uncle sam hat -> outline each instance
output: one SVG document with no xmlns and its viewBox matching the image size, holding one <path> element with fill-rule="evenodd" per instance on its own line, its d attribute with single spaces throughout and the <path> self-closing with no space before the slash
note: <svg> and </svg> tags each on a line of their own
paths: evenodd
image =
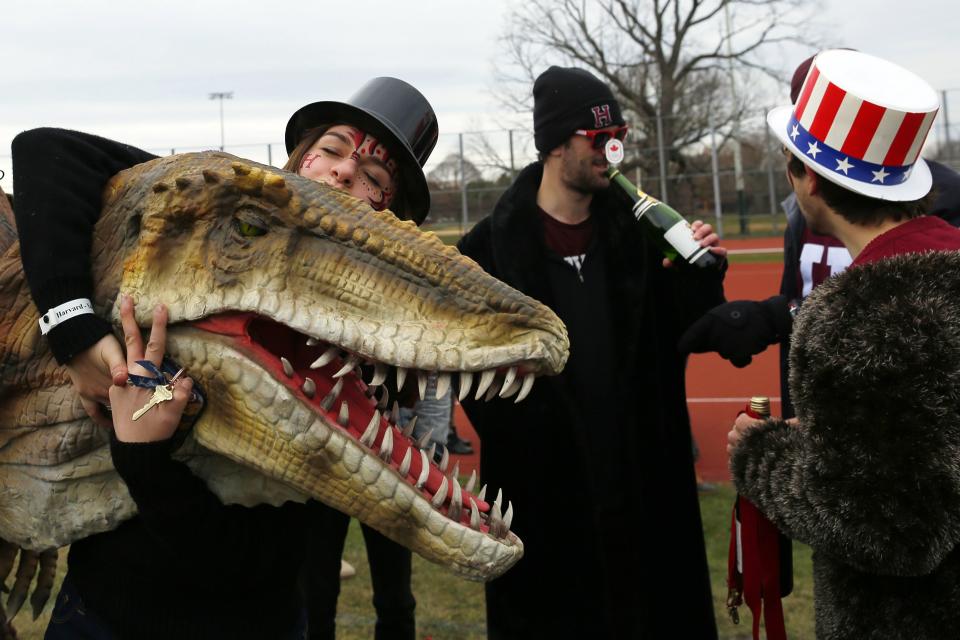
<svg viewBox="0 0 960 640">
<path fill-rule="evenodd" d="M 890 201 L 912 201 L 923 197 L 929 192 L 932 182 L 929 168 L 919 154 L 940 105 L 936 92 L 920 77 L 893 63 L 861 52 L 848 50 L 826 50 L 815 56 L 795 105 L 775 108 L 767 114 L 767 121 L 773 132 L 790 151 L 820 176 L 851 191 L 870 197 Z"/>
</svg>

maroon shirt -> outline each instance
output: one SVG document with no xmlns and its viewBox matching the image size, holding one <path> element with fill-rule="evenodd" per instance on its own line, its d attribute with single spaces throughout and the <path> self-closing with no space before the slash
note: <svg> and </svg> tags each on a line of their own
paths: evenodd
<svg viewBox="0 0 960 640">
<path fill-rule="evenodd" d="M 817 234 L 811 231 L 808 226 L 804 225 L 799 248 L 797 275 L 797 291 L 801 292 L 800 297 L 805 298 L 816 287 L 823 283 L 826 279 L 843 271 L 851 264 L 851 256 L 841 241 L 831 236 Z"/>
<path fill-rule="evenodd" d="M 555 219 L 542 209 L 537 207 L 544 226 L 546 246 L 559 256 L 564 258 L 585 255 L 593 236 L 593 223 L 590 217 L 577 224 L 567 224 Z"/>
<path fill-rule="evenodd" d="M 921 216 L 907 221 L 871 240 L 853 262 L 852 266 L 874 262 L 885 257 L 908 253 L 942 250 L 960 250 L 960 231 L 936 216 Z"/>
</svg>

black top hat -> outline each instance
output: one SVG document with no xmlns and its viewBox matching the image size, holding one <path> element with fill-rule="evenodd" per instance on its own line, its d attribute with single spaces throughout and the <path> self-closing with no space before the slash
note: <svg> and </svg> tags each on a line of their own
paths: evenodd
<svg viewBox="0 0 960 640">
<path fill-rule="evenodd" d="M 287 154 L 291 153 L 307 130 L 322 124 L 347 123 L 369 132 L 379 139 L 397 160 L 401 179 L 400 188 L 404 210 L 395 212 L 404 214 L 420 225 L 429 211 L 430 194 L 422 168 L 436 144 L 438 137 L 437 118 L 430 104 L 418 90 L 404 81 L 390 77 L 378 77 L 369 81 L 345 102 L 323 101 L 306 105 L 293 114 L 286 127 L 285 140 Z"/>
</svg>

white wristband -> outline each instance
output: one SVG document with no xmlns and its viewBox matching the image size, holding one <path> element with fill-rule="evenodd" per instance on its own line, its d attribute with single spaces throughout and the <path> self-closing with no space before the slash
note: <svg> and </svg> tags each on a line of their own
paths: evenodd
<svg viewBox="0 0 960 640">
<path fill-rule="evenodd" d="M 88 299 L 85 298 L 81 299 L 75 299 L 50 309 L 40 318 L 39 322 L 42 335 L 46 335 L 53 328 L 65 321 L 74 317 L 81 315 L 94 313 L 92 302 Z"/>
</svg>

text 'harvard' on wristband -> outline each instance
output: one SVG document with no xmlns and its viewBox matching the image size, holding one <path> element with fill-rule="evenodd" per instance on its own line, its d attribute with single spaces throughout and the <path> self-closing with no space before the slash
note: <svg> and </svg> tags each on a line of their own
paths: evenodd
<svg viewBox="0 0 960 640">
<path fill-rule="evenodd" d="M 42 335 L 46 335 L 50 330 L 63 322 L 77 316 L 87 314 L 94 314 L 92 303 L 89 299 L 83 298 L 72 300 L 50 309 L 40 318 L 39 323 Z"/>
</svg>

